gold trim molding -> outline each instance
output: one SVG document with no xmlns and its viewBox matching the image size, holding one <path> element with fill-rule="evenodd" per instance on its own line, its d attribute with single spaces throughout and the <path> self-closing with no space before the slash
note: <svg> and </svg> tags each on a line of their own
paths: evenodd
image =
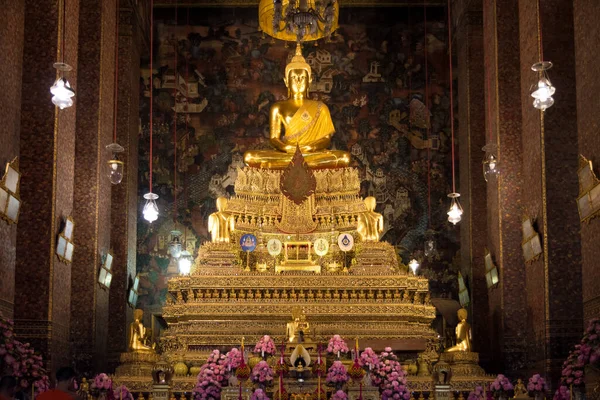
<svg viewBox="0 0 600 400">
<path fill-rule="evenodd" d="M 446 2 L 438 0 L 426 0 L 422 1 L 410 0 L 341 0 L 339 5 L 343 8 L 348 7 L 421 7 L 425 4 L 427 6 L 445 6 Z M 193 0 L 182 2 L 177 0 L 177 4 L 179 8 L 194 7 L 201 8 L 205 7 L 209 8 L 228 7 L 255 7 L 258 9 L 259 0 Z M 165 8 L 174 7 L 176 3 L 176 0 L 159 0 L 154 2 L 155 7 Z"/>
</svg>

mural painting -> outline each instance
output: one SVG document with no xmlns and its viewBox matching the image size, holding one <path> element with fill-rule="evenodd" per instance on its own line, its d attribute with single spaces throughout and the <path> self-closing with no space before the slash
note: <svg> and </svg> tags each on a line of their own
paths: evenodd
<svg viewBox="0 0 600 400">
<path fill-rule="evenodd" d="M 143 206 L 142 195 L 148 191 L 149 166 L 149 93 L 154 90 L 153 168 L 154 192 L 159 195 L 160 218 L 151 225 L 139 218 L 137 271 L 141 273 L 139 307 L 157 307 L 165 301 L 167 275 L 178 271 L 167 254 L 171 231 L 177 226 L 188 251 L 195 255 L 199 246 L 211 238 L 207 229 L 207 217 L 216 210 L 216 197 L 232 195 L 238 167 L 243 167 L 242 154 L 248 149 L 268 148 L 268 114 L 271 104 L 286 97 L 283 70 L 295 46 L 263 36 L 257 28 L 256 9 L 205 9 L 179 10 L 179 24 L 174 24 L 174 10 L 161 9 L 154 71 L 143 69 L 141 80 L 139 183 L 140 211 Z M 328 103 L 336 129 L 331 148 L 350 151 L 362 178 L 362 196 L 376 196 L 377 210 L 386 218 L 383 239 L 393 244 L 406 264 L 410 258 L 423 258 L 424 238 L 428 230 L 434 230 L 438 253 L 423 261 L 420 273 L 431 279 L 431 291 L 437 296 L 448 296 L 456 291 L 458 264 L 458 229 L 447 222 L 447 193 L 451 192 L 450 122 L 449 85 L 445 18 L 440 10 L 429 12 L 427 28 L 414 17 L 423 11 L 403 9 L 404 16 L 398 20 L 398 12 L 383 14 L 382 9 L 344 8 L 340 14 L 340 27 L 330 42 L 307 43 L 302 50 L 315 76 L 310 87 L 311 97 Z"/>
</svg>

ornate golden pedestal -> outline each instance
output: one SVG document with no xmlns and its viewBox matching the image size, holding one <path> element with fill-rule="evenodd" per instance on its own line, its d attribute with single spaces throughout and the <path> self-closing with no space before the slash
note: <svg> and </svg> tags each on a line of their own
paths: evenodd
<svg viewBox="0 0 600 400">
<path fill-rule="evenodd" d="M 116 374 L 115 383 L 120 385 L 122 379 L 127 379 L 127 387 L 132 391 L 144 391 L 149 392 L 152 388 L 152 372 L 156 364 L 160 359 L 159 355 L 154 353 L 132 352 L 127 352 L 120 355 L 120 364 L 116 369 Z"/>
<path fill-rule="evenodd" d="M 462 352 L 458 351 L 456 352 L 452 352 L 442 353 L 440 356 L 440 361 L 446 362 L 451 368 L 453 379 L 460 377 L 486 376 L 484 370 L 478 365 L 479 359 L 479 354 L 474 352 Z"/>
</svg>

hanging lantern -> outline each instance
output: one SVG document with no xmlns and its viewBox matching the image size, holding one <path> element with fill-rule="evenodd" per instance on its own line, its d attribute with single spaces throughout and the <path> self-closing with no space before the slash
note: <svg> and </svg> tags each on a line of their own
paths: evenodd
<svg viewBox="0 0 600 400">
<path fill-rule="evenodd" d="M 72 67 L 66 63 L 58 62 L 53 65 L 59 72 L 59 76 L 50 89 L 51 94 L 53 95 L 52 99 L 52 103 L 60 108 L 61 110 L 72 106 L 75 93 L 66 77 L 66 72 L 71 71 Z"/>
<path fill-rule="evenodd" d="M 107 150 L 108 150 L 112 153 L 112 157 L 107 163 L 108 167 L 108 171 L 107 175 L 109 178 L 111 183 L 115 185 L 121 183 L 123 178 L 124 162 L 118 159 L 118 154 L 124 151 L 123 147 L 116 143 L 113 143 L 106 146 Z"/>
<path fill-rule="evenodd" d="M 191 271 L 191 267 L 193 263 L 193 259 L 191 253 L 186 250 L 185 250 L 181 252 L 181 255 L 178 262 L 179 270 L 180 274 L 183 275 L 189 275 Z"/>
<path fill-rule="evenodd" d="M 553 95 L 557 91 L 550 81 L 547 72 L 547 70 L 551 68 L 553 64 L 548 61 L 541 61 L 543 62 L 536 63 L 531 67 L 533 71 L 539 72 L 540 77 L 536 86 L 534 86 L 531 95 L 534 99 L 533 105 L 534 107 L 543 111 L 552 106 L 554 103 Z"/>
<path fill-rule="evenodd" d="M 182 233 L 178 230 L 174 230 L 170 232 L 172 239 L 170 243 L 169 244 L 169 252 L 171 256 L 175 259 L 179 259 L 181 255 L 182 251 L 182 246 L 180 238 Z"/>
<path fill-rule="evenodd" d="M 413 275 L 416 275 L 416 273 L 419 267 L 420 267 L 420 263 L 415 259 L 412 259 L 409 263 L 409 267 L 413 273 Z"/>
<path fill-rule="evenodd" d="M 498 163 L 498 159 L 495 154 L 495 150 L 496 146 L 492 144 L 487 144 L 489 145 L 484 146 L 482 150 L 486 152 L 486 155 L 483 161 L 482 161 L 484 178 L 487 183 L 490 178 L 498 175 L 499 173 Z"/>
<path fill-rule="evenodd" d="M 449 209 L 447 213 L 449 222 L 455 225 L 461 221 L 461 217 L 463 213 L 463 210 L 458 199 L 461 195 L 458 193 L 451 193 L 447 195 L 451 200 L 451 204 Z"/>
<path fill-rule="evenodd" d="M 159 212 L 158 207 L 155 200 L 159 198 L 157 194 L 150 192 L 143 196 L 146 201 L 143 211 L 143 215 L 146 220 L 151 223 L 158 219 Z"/>
</svg>

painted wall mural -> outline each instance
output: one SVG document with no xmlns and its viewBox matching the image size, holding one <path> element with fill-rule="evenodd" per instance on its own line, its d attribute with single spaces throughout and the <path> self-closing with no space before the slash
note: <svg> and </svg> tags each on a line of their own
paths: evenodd
<svg viewBox="0 0 600 400">
<path fill-rule="evenodd" d="M 451 174 L 448 77 L 445 18 L 442 10 L 428 10 L 427 36 L 424 28 L 422 10 L 397 9 L 389 13 L 384 9 L 342 8 L 340 15 L 340 27 L 332 41 L 306 45 L 302 52 L 314 71 L 310 97 L 327 102 L 337 131 L 332 142 L 335 148 L 350 151 L 362 177 L 362 196 L 372 195 L 377 198 L 377 211 L 384 215 L 386 226 L 383 238 L 396 246 L 405 263 L 412 257 L 423 257 L 423 239 L 428 228 L 434 231 L 439 254 L 424 263 L 421 272 L 430 278 L 433 293 L 440 297 L 456 291 L 458 229 L 446 221 L 447 195 L 451 190 Z M 242 155 L 247 149 L 268 148 L 268 113 L 272 103 L 287 96 L 282 73 L 294 46 L 264 36 L 258 31 L 256 9 L 191 9 L 187 25 L 187 10 L 179 9 L 179 25 L 173 20 L 174 10 L 160 9 L 154 71 L 143 69 L 141 80 L 139 183 L 140 211 L 143 206 L 142 196 L 148 189 L 149 136 L 148 131 L 150 86 L 154 91 L 154 146 L 153 167 L 154 191 L 159 195 L 160 219 L 151 225 L 139 218 L 137 271 L 142 274 L 139 305 L 145 308 L 158 306 L 166 299 L 166 277 L 177 270 L 166 255 L 175 219 L 184 235 L 185 247 L 194 254 L 201 243 L 208 240 L 207 218 L 215 209 L 215 197 L 232 195 L 237 166 L 243 166 Z M 174 144 L 175 110 L 179 112 L 176 119 L 177 149 Z M 430 86 L 425 96 L 425 70 Z M 429 55 L 426 69 L 424 54 L 425 48 Z M 175 153 L 177 160 L 177 172 L 175 176 Z"/>
</svg>

